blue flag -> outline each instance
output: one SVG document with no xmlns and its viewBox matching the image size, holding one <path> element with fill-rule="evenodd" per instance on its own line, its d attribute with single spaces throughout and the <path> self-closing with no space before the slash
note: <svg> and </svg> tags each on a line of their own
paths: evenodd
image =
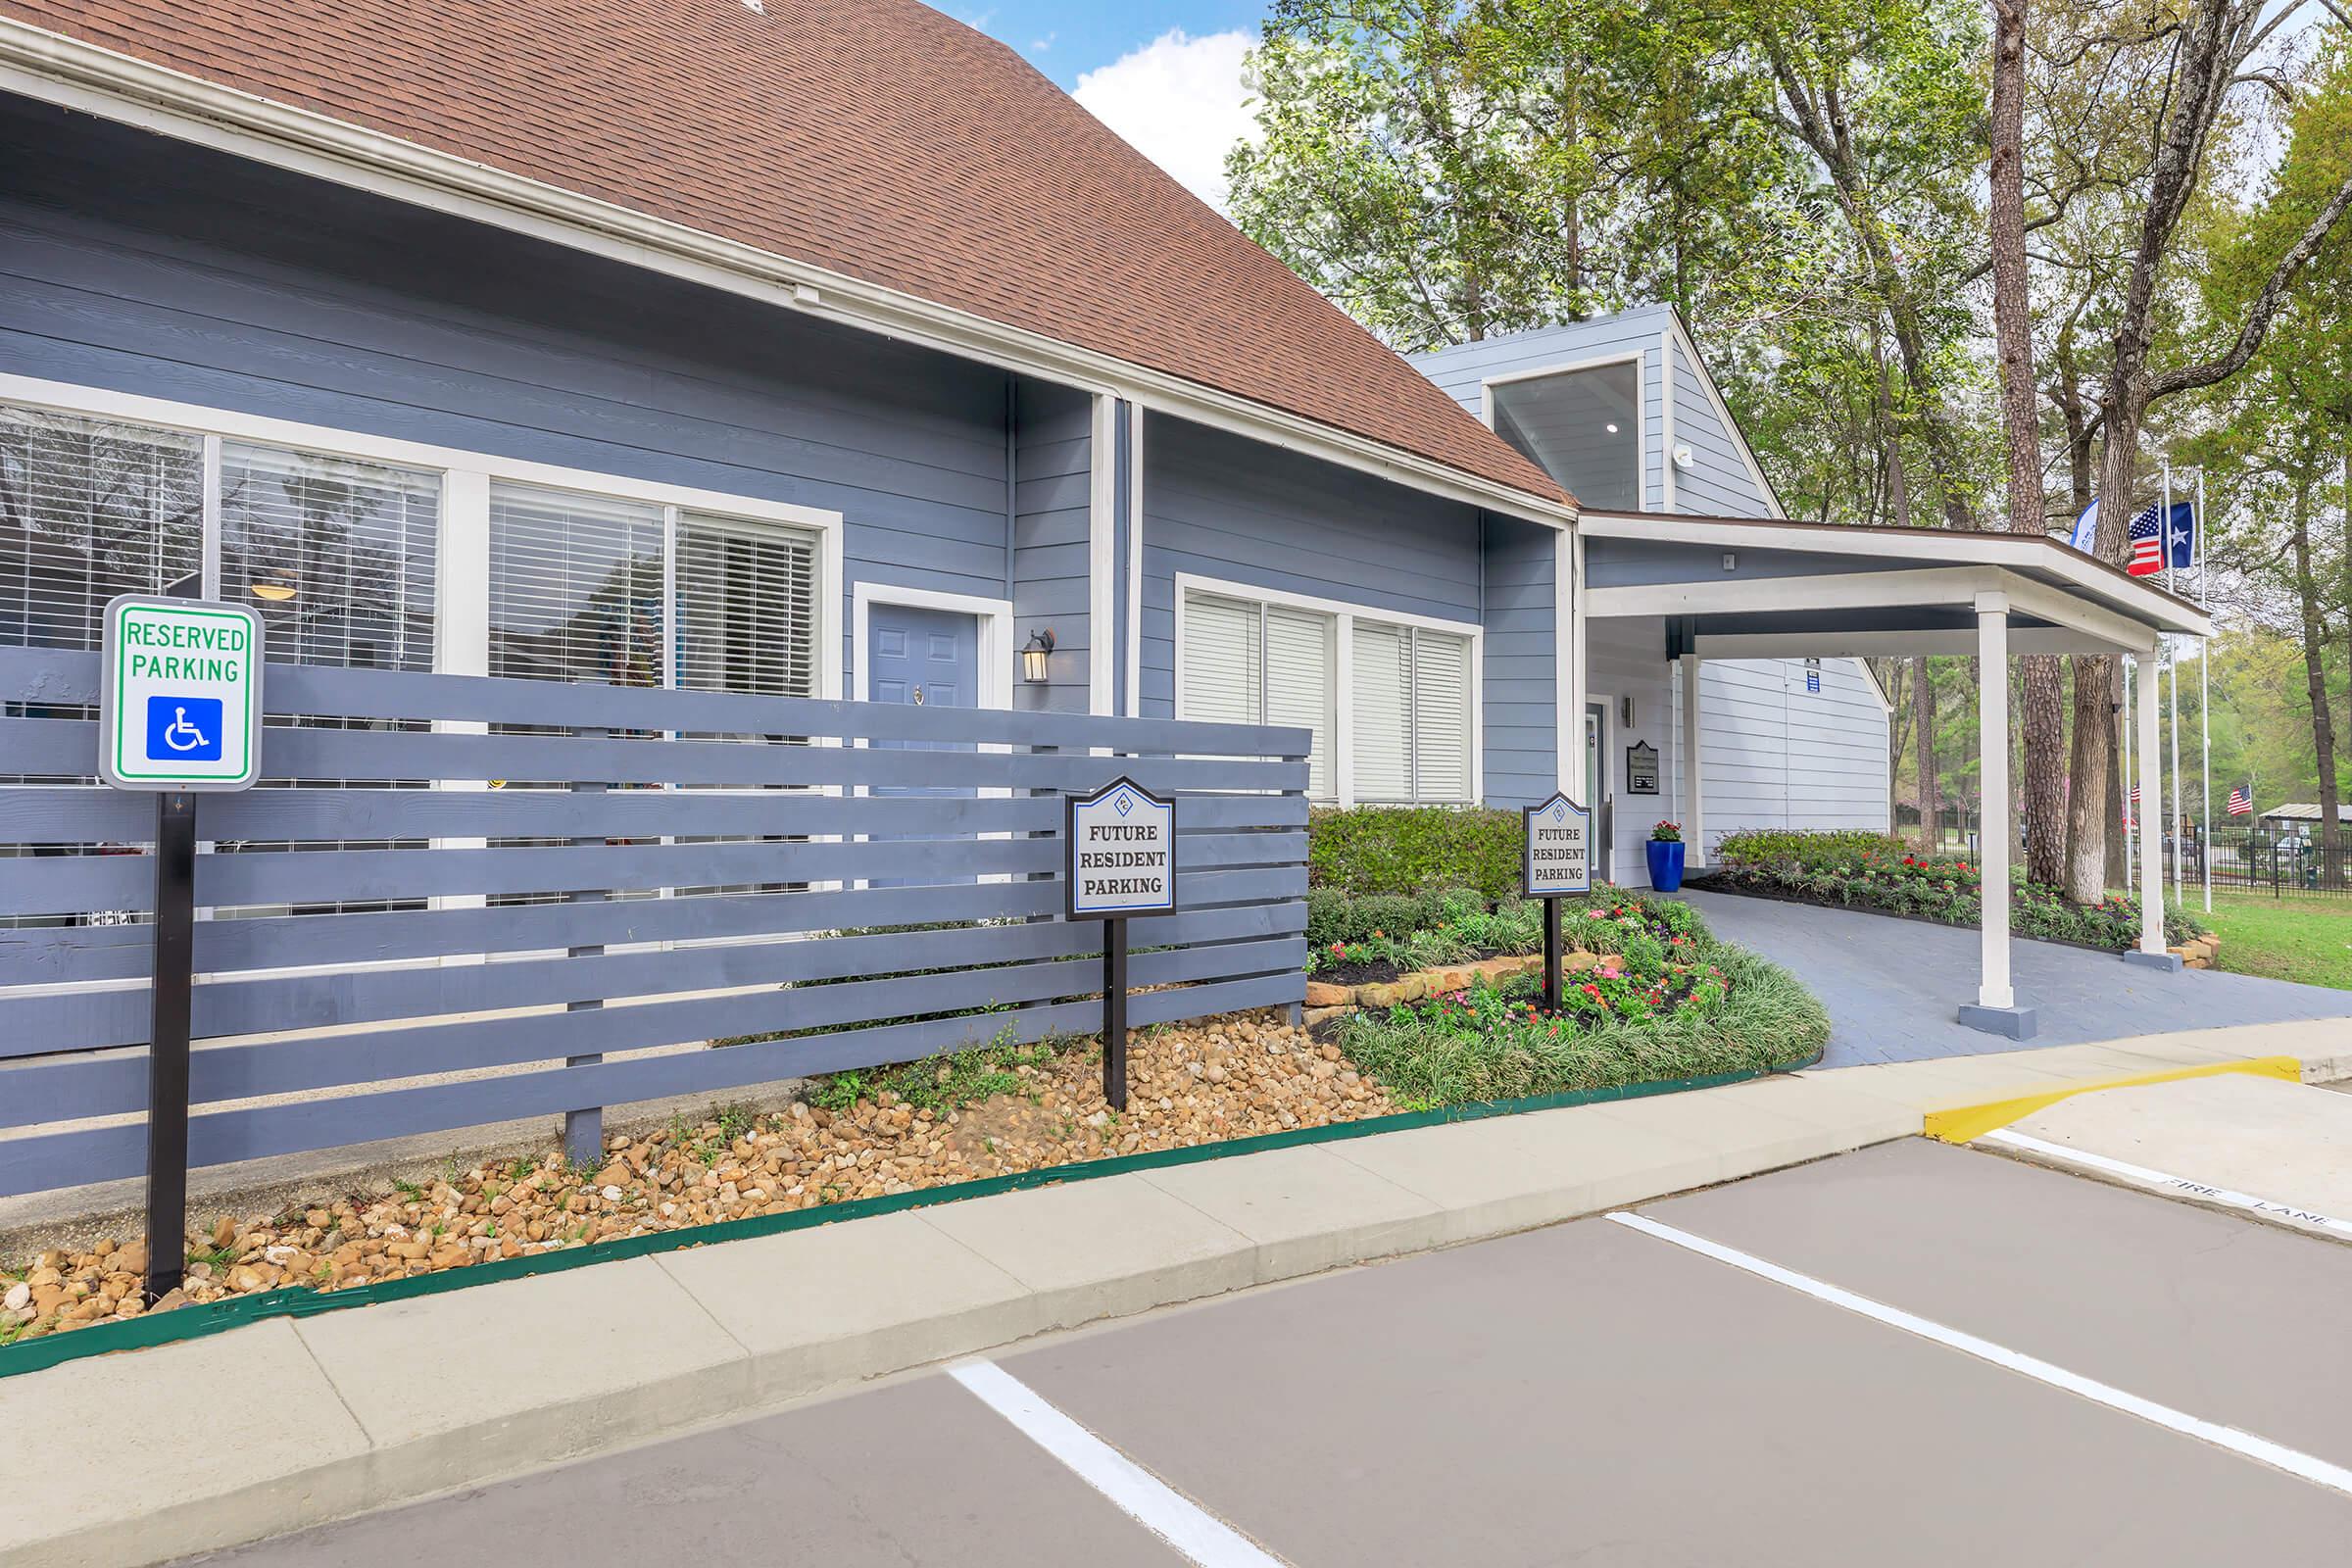
<svg viewBox="0 0 2352 1568">
<path fill-rule="evenodd" d="M 2181 501 L 2172 504 L 2166 533 L 2166 552 L 2169 564 L 2176 569 L 2185 569 L 2194 564 L 2197 553 L 2197 526 L 2193 502 Z"/>
<path fill-rule="evenodd" d="M 2096 530 L 2099 503 L 2095 497 L 2081 513 L 2075 522 L 2071 539 L 2072 547 L 2086 554 L 2092 551 Z"/>
</svg>

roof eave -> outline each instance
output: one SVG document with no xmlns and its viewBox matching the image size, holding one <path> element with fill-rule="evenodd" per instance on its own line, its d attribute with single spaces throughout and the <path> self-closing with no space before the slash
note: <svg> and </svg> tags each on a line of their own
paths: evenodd
<svg viewBox="0 0 2352 1568">
<path fill-rule="evenodd" d="M 1654 539 L 1714 545 L 1731 543 L 1758 549 L 1802 549 L 1831 554 L 1885 555 L 1895 545 L 1912 561 L 2047 570 L 2085 596 L 2160 632 L 2202 637 L 2211 634 L 2210 612 L 2191 602 L 2075 550 L 2070 544 L 2044 535 L 2000 533 L 1680 514 L 1585 511 L 1578 526 L 1592 537 Z"/>
<path fill-rule="evenodd" d="M 1528 492 L 1353 432 L 1173 374 L 429 148 L 315 112 L 285 105 L 9 18 L 0 17 L 0 89 L 502 228 L 1014 371 L 1038 375 L 1312 456 L 1432 495 L 1559 528 L 1572 526 L 1579 513 L 1572 503 Z"/>
</svg>

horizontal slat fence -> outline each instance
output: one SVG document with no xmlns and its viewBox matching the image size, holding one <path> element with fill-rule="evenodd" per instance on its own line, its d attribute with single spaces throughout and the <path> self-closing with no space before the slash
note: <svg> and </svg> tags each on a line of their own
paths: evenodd
<svg viewBox="0 0 2352 1568">
<path fill-rule="evenodd" d="M 271 664 L 262 787 L 201 802 L 190 1162 L 200 1166 L 558 1114 L 907 1059 L 1010 1034 L 1022 1041 L 1100 1027 L 1101 927 L 1061 920 L 1061 797 L 1125 774 L 1179 801 L 1178 913 L 1132 923 L 1136 1026 L 1303 999 L 1307 732 L 1298 729 L 770 698 Z M 97 659 L 88 653 L 0 649 L 0 1196 L 142 1173 L 154 801 L 95 786 Z"/>
</svg>

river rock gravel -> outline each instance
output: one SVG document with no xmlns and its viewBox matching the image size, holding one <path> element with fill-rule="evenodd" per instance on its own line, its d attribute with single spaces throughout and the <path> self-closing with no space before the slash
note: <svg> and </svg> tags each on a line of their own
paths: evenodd
<svg viewBox="0 0 2352 1568">
<path fill-rule="evenodd" d="M 446 1171 L 441 1179 L 318 1202 L 273 1215 L 217 1215 L 191 1226 L 186 1284 L 155 1309 L 298 1286 L 335 1290 L 546 1251 L 1066 1164 L 1394 1113 L 1400 1108 L 1334 1044 L 1316 1042 L 1270 1011 L 1130 1032 L 1128 1109 L 1113 1113 L 1103 1099 L 1099 1049 L 1089 1040 L 1016 1071 L 1023 1087 L 957 1109 L 917 1108 L 887 1093 L 835 1111 L 802 1100 L 758 1118 L 733 1112 L 634 1137 L 613 1136 L 597 1169 L 572 1169 L 555 1148 L 539 1157 Z M 104 1240 L 85 1252 L 47 1251 L 0 1271 L 0 1343 L 142 1314 L 145 1243 Z"/>
</svg>

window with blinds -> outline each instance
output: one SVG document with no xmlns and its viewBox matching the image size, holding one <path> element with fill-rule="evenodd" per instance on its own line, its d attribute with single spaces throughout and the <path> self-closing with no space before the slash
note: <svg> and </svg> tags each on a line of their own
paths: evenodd
<svg viewBox="0 0 2352 1568">
<path fill-rule="evenodd" d="M 663 657 L 664 515 L 660 507 L 499 483 L 490 493 L 490 674 L 504 676 L 639 686 L 667 685 Z"/>
<path fill-rule="evenodd" d="M 818 542 L 813 534 L 686 514 L 679 517 L 677 539 L 678 687 L 775 696 L 808 697 L 816 694 L 815 608 Z"/>
<path fill-rule="evenodd" d="M 1318 802 L 1336 799 L 1332 757 L 1336 720 L 1336 621 L 1334 616 L 1291 607 L 1189 590 L 1184 600 L 1184 666 L 1180 673 L 1187 719 L 1295 726 L 1312 731 L 1307 795 Z"/>
<path fill-rule="evenodd" d="M 0 644 L 86 650 L 100 646 L 103 607 L 114 597 L 131 592 L 195 594 L 199 586 L 203 552 L 203 443 L 194 435 L 0 405 Z"/>
<path fill-rule="evenodd" d="M 220 485 L 221 597 L 254 608 L 265 620 L 270 658 L 280 662 L 429 671 L 433 662 L 435 559 L 439 531 L 440 482 L 438 474 L 230 442 L 222 448 Z"/>
<path fill-rule="evenodd" d="M 1470 639 L 1457 634 L 1359 619 L 1351 626 L 1352 783 L 1356 801 L 1388 804 L 1466 804 L 1472 796 Z"/>
</svg>

